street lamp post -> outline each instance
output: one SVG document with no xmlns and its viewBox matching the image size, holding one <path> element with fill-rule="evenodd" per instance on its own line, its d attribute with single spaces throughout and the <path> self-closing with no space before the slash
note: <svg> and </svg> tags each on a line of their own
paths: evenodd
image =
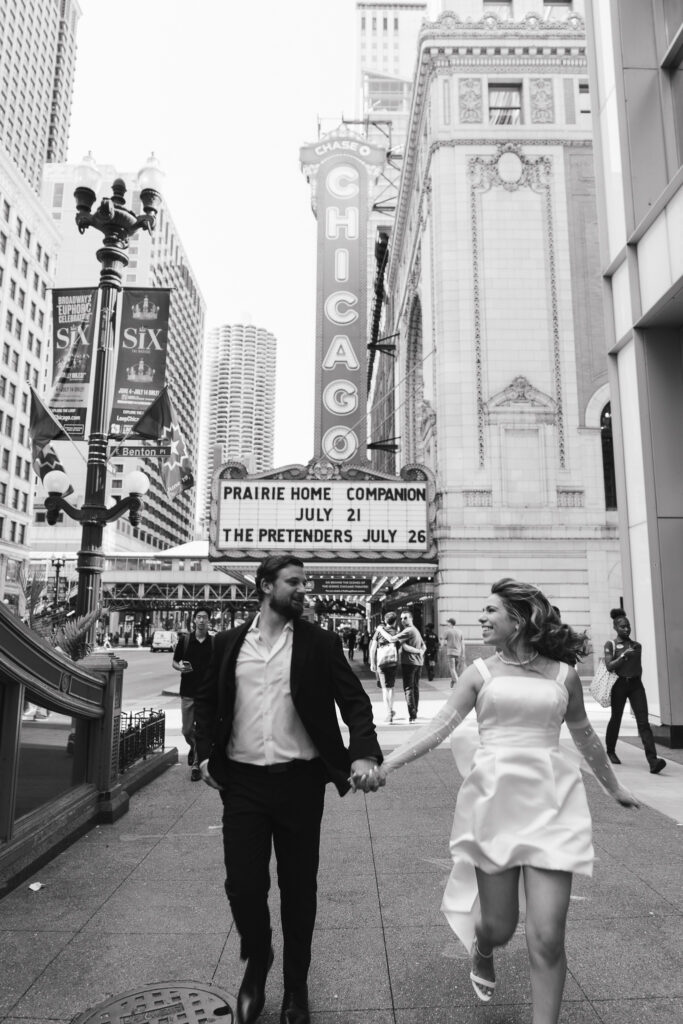
<svg viewBox="0 0 683 1024">
<path fill-rule="evenodd" d="M 48 492 L 45 504 L 48 524 L 54 525 L 61 511 L 82 524 L 82 539 L 77 558 L 78 585 L 76 615 L 85 615 L 98 607 L 104 559 L 102 548 L 104 526 L 118 519 L 127 512 L 133 526 L 139 525 L 144 496 L 149 486 L 149 479 L 140 471 L 132 471 L 123 482 L 129 493 L 109 508 L 105 506 L 107 451 L 116 357 L 114 332 L 117 296 L 122 287 L 122 273 L 129 261 L 127 251 L 130 238 L 140 229 L 152 232 L 161 202 L 161 195 L 156 186 L 161 176 L 153 156 L 137 177 L 143 213 L 138 215 L 127 209 L 125 203 L 126 184 L 120 177 L 112 183 L 112 197 L 103 199 L 95 212 L 91 212 L 96 199 L 95 189 L 99 174 L 92 158 L 88 156 L 80 167 L 82 182 L 75 189 L 76 223 L 81 234 L 90 226 L 103 233 L 103 244 L 96 254 L 101 267 L 99 284 L 100 314 L 94 358 L 93 404 L 89 439 L 85 491 L 83 506 L 78 510 L 63 497 L 69 485 L 66 473 L 56 470 L 45 475 L 44 484 Z"/>
<path fill-rule="evenodd" d="M 58 611 L 60 574 L 61 570 L 65 564 L 65 559 L 59 557 L 51 558 L 51 564 L 55 571 L 55 587 L 54 610 L 56 612 Z"/>
</svg>

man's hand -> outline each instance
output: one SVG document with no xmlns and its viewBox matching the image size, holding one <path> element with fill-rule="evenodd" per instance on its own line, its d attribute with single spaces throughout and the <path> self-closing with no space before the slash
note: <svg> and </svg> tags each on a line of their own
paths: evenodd
<svg viewBox="0 0 683 1024">
<path fill-rule="evenodd" d="M 359 759 L 352 762 L 351 769 L 351 774 L 349 781 L 353 792 L 360 790 L 366 792 L 375 791 L 386 784 L 386 775 L 379 765 L 373 760 L 369 759 Z"/>
<path fill-rule="evenodd" d="M 199 767 L 202 779 L 209 786 L 217 790 L 221 790 L 223 788 L 213 779 L 208 770 L 208 758 L 200 763 Z"/>
</svg>

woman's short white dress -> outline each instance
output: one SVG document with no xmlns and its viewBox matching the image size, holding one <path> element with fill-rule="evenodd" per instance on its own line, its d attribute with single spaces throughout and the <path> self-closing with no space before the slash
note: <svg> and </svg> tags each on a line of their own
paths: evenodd
<svg viewBox="0 0 683 1024">
<path fill-rule="evenodd" d="M 474 927 L 479 910 L 475 868 L 493 874 L 518 865 L 592 875 L 593 855 L 590 814 L 578 763 L 560 747 L 559 737 L 569 698 L 565 685 L 568 666 L 559 662 L 557 676 L 551 680 L 532 675 L 491 676 L 485 662 L 479 659 L 474 662 L 484 681 L 476 701 L 479 741 L 475 748 L 467 739 L 467 730 L 455 729 L 452 742 L 455 758 L 464 780 L 457 798 L 450 847 L 454 865 L 443 897 L 442 910 L 451 926 L 469 951 L 474 938 Z M 520 893 L 523 901 L 523 881 L 520 874 Z"/>
</svg>

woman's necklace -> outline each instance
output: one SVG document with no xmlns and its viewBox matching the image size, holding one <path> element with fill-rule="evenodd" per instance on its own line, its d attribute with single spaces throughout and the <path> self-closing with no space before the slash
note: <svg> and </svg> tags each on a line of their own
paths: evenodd
<svg viewBox="0 0 683 1024">
<path fill-rule="evenodd" d="M 538 658 L 539 654 L 536 650 L 529 658 L 525 659 L 518 658 L 517 660 L 506 659 L 499 651 L 496 651 L 497 656 L 502 663 L 513 666 L 525 666 L 530 664 Z"/>
</svg>

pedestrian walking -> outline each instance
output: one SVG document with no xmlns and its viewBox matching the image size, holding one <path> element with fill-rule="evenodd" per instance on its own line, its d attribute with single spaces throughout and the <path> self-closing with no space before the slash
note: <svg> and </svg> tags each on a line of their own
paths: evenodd
<svg viewBox="0 0 683 1024">
<path fill-rule="evenodd" d="M 369 657 L 370 668 L 376 675 L 378 683 L 381 689 L 386 713 L 385 722 L 391 724 L 396 716 L 393 706 L 396 672 L 398 667 L 398 646 L 395 640 L 398 630 L 396 626 L 397 620 L 396 612 L 391 611 L 384 614 L 383 623 L 378 626 L 374 633 L 370 644 Z"/>
<path fill-rule="evenodd" d="M 628 699 L 635 717 L 640 738 L 652 774 L 658 774 L 666 765 L 666 761 L 658 756 L 652 731 L 649 721 L 647 699 L 642 680 L 642 645 L 631 637 L 631 624 L 623 609 L 617 608 L 610 612 L 616 637 L 615 641 L 609 640 L 604 645 L 605 664 L 608 670 L 618 675 L 610 694 L 611 714 L 606 733 L 606 745 L 608 757 L 613 764 L 622 764 L 616 753 L 616 748 L 624 707 Z"/>
<path fill-rule="evenodd" d="M 196 692 L 210 661 L 213 643 L 213 638 L 209 636 L 210 610 L 203 606 L 196 609 L 193 616 L 193 630 L 179 639 L 173 655 L 172 667 L 181 673 L 180 690 L 181 705 L 182 733 L 190 749 L 187 760 L 191 770 L 190 781 L 199 781 L 201 777 L 196 754 L 195 731 L 195 698 Z"/>
<path fill-rule="evenodd" d="M 280 1024 L 310 1024 L 307 983 L 315 918 L 320 835 L 326 783 L 333 781 L 341 796 L 350 789 L 349 777 L 367 774 L 382 758 L 374 728 L 371 703 L 347 661 L 339 637 L 303 619 L 307 575 L 302 560 L 290 555 L 268 556 L 258 567 L 254 584 L 261 603 L 255 619 L 217 636 L 208 670 L 195 696 L 196 740 L 202 775 L 208 785 L 221 790 L 226 877 L 225 888 L 247 966 L 237 996 L 236 1024 L 254 1024 L 264 1006 L 266 977 L 273 961 L 268 897 L 271 850 L 274 845 L 277 866 L 283 939 L 284 993 Z M 337 706 L 350 733 L 348 750 L 344 744 L 337 717 Z"/>
<path fill-rule="evenodd" d="M 432 623 L 426 625 L 424 636 L 425 652 L 424 656 L 427 669 L 427 677 L 430 682 L 435 678 L 438 657 L 439 645 L 439 640 Z"/>
<path fill-rule="evenodd" d="M 494 585 L 480 617 L 483 641 L 496 647 L 496 654 L 467 668 L 441 711 L 409 741 L 396 750 L 366 777 L 353 778 L 354 787 L 369 791 L 385 783 L 388 774 L 440 745 L 474 707 L 478 723 L 478 746 L 464 750 L 460 734 L 453 738 L 457 762 L 464 779 L 458 794 L 450 844 L 453 866 L 441 906 L 447 920 L 471 955 L 470 980 L 478 1000 L 489 1003 L 496 987 L 493 952 L 510 940 L 518 925 L 520 887 L 526 904 L 525 933 L 529 958 L 534 1024 L 557 1024 L 566 972 L 564 937 L 573 873 L 591 875 L 594 857 L 590 816 L 580 769 L 563 752 L 559 742 L 561 724 L 565 721 L 575 744 L 603 786 L 624 807 L 638 807 L 636 799 L 617 781 L 601 743 L 586 717 L 580 676 L 566 663 L 567 656 L 580 656 L 587 650 L 587 638 L 559 621 L 547 598 L 534 585 L 503 578 Z"/>
<path fill-rule="evenodd" d="M 135 642 L 138 649 L 141 648 L 143 639 L 141 632 L 138 631 L 135 636 Z"/>
<path fill-rule="evenodd" d="M 419 683 L 424 657 L 424 641 L 419 631 L 414 625 L 412 613 L 408 611 L 403 611 L 400 616 L 401 629 L 397 636 L 397 640 L 400 644 L 400 658 L 403 688 L 408 710 L 409 723 L 415 722 L 418 713 L 420 692 Z"/>
<path fill-rule="evenodd" d="M 357 635 L 356 630 L 350 629 L 347 635 L 347 645 L 349 660 L 353 660 L 356 643 Z"/>
<path fill-rule="evenodd" d="M 458 677 L 465 670 L 465 643 L 462 632 L 456 626 L 456 619 L 452 617 L 447 620 L 448 624 L 444 639 L 448 661 L 451 688 L 455 686 L 458 681 Z"/>
<path fill-rule="evenodd" d="M 364 627 L 359 638 L 358 645 L 362 653 L 364 664 L 369 665 L 369 650 L 371 639 L 368 631 L 366 627 Z"/>
</svg>

